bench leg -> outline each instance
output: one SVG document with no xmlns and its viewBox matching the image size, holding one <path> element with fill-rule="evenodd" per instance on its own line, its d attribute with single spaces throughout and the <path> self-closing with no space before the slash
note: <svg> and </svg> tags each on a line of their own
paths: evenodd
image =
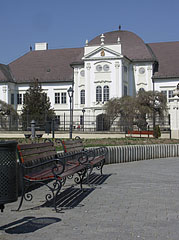
<svg viewBox="0 0 179 240">
<path fill-rule="evenodd" d="M 45 197 L 46 201 L 54 200 L 54 206 L 56 213 L 57 211 L 57 197 L 62 187 L 63 183 L 64 182 L 60 179 L 55 179 L 55 183 L 54 181 L 53 186 L 51 186 L 47 183 L 41 181 L 33 182 L 26 182 L 25 179 L 22 183 L 22 190 L 20 203 L 18 207 L 17 211 L 19 211 L 22 205 L 24 198 L 27 201 L 31 201 L 33 197 L 32 194 L 27 190 L 32 186 L 38 184 L 48 187 L 51 193 L 48 193 Z"/>
<path fill-rule="evenodd" d="M 32 194 L 27 192 L 27 191 L 31 185 L 29 184 L 30 183 L 25 181 L 27 180 L 22 180 L 22 189 L 21 198 L 17 211 L 19 211 L 22 205 L 24 199 L 27 201 L 31 201 L 33 197 L 32 198 Z"/>
<path fill-rule="evenodd" d="M 64 182 L 63 183 L 63 179 L 60 180 L 56 179 L 53 185 L 54 186 L 54 190 L 53 188 L 52 190 L 54 197 L 54 207 L 56 212 L 60 211 L 57 209 L 57 198 L 59 194 L 61 189 Z"/>
<path fill-rule="evenodd" d="M 93 170 L 93 166 L 91 164 L 89 167 L 88 165 L 87 174 L 87 183 L 89 187 L 90 185 L 90 176 Z"/>
<path fill-rule="evenodd" d="M 82 189 L 83 191 L 83 187 L 82 184 L 87 171 L 87 168 L 83 169 L 82 171 L 78 172 L 77 171 L 78 177 L 75 177 L 74 179 L 75 183 L 80 184 L 81 191 Z"/>
<path fill-rule="evenodd" d="M 25 188 L 22 189 L 21 198 L 17 211 L 19 211 L 22 205 L 24 197 L 24 191 L 25 193 L 24 189 Z"/>
<path fill-rule="evenodd" d="M 105 163 L 105 159 L 103 159 L 101 163 L 100 172 L 102 176 L 103 174 L 103 167 Z"/>
</svg>

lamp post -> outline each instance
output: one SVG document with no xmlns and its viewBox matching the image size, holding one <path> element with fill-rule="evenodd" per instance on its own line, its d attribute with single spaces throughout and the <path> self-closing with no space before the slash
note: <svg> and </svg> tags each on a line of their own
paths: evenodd
<svg viewBox="0 0 179 240">
<path fill-rule="evenodd" d="M 155 112 L 155 83 L 153 78 L 152 82 L 153 80 L 153 130 L 154 130 L 156 122 L 156 118 L 155 120 L 156 117 Z"/>
<path fill-rule="evenodd" d="M 85 109 L 83 107 L 82 111 L 83 115 L 83 132 L 84 130 L 84 117 Z"/>
<path fill-rule="evenodd" d="M 67 90 L 70 101 L 70 123 L 69 136 L 71 140 L 72 138 L 72 131 L 73 125 L 72 127 L 73 123 L 73 93 L 74 91 L 72 87 L 71 87 Z"/>
</svg>

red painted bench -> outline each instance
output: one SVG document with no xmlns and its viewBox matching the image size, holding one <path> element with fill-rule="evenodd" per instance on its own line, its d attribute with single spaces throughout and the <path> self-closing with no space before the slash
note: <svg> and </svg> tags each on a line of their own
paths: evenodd
<svg viewBox="0 0 179 240">
<path fill-rule="evenodd" d="M 148 138 L 151 134 L 153 137 L 154 132 L 152 131 L 146 131 L 148 130 L 144 131 L 145 130 L 140 131 L 134 130 L 136 131 L 128 131 L 127 133 L 131 135 L 140 135 L 140 137 L 143 135 L 148 135 Z"/>
<path fill-rule="evenodd" d="M 87 167 L 85 164 L 87 161 L 87 155 L 83 152 L 75 156 L 75 161 L 73 154 L 64 154 L 58 155 L 54 146 L 52 142 L 47 142 L 45 143 L 24 144 L 20 144 L 17 146 L 20 164 L 22 179 L 21 177 L 22 183 L 22 193 L 20 203 L 18 209 L 19 211 L 23 203 L 23 199 L 28 200 L 32 200 L 32 195 L 28 190 L 35 184 L 41 184 L 47 186 L 51 192 L 51 194 L 48 193 L 46 196 L 46 200 L 54 199 L 54 207 L 57 212 L 56 198 L 60 191 L 67 177 L 68 177 L 76 173 L 79 175 L 77 183 L 81 183 L 80 184 L 82 190 L 82 182 L 85 175 L 87 171 Z M 54 181 L 53 185 L 49 185 L 49 181 Z"/>
<path fill-rule="evenodd" d="M 101 175 L 103 174 L 102 170 L 105 163 L 105 159 L 107 154 L 107 148 L 105 147 L 99 147 L 88 149 L 87 149 L 84 147 L 82 139 L 81 140 L 78 136 L 76 139 L 67 139 L 69 140 L 56 139 L 56 142 L 62 145 L 64 153 L 72 154 L 74 157 L 75 159 L 75 154 L 83 153 L 87 154 L 88 159 L 87 164 L 89 170 L 88 173 L 88 179 L 94 168 L 95 168 L 98 170 L 100 170 Z"/>
</svg>

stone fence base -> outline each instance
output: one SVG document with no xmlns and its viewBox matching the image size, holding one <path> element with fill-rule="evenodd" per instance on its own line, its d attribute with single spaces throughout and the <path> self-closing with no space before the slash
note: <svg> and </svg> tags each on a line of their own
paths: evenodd
<svg viewBox="0 0 179 240">
<path fill-rule="evenodd" d="M 179 144 L 162 144 L 160 145 L 143 145 L 121 146 L 107 147 L 108 149 L 108 154 L 106 160 L 106 164 L 119 163 L 129 162 L 134 161 L 145 160 L 149 159 L 162 158 L 175 157 L 179 156 Z"/>
</svg>

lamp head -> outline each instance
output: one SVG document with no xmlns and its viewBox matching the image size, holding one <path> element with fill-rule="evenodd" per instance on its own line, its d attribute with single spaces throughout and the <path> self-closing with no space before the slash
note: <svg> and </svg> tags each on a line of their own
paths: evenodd
<svg viewBox="0 0 179 240">
<path fill-rule="evenodd" d="M 71 96 L 72 98 L 74 90 L 73 89 L 71 86 L 67 91 L 70 98 Z"/>
</svg>

